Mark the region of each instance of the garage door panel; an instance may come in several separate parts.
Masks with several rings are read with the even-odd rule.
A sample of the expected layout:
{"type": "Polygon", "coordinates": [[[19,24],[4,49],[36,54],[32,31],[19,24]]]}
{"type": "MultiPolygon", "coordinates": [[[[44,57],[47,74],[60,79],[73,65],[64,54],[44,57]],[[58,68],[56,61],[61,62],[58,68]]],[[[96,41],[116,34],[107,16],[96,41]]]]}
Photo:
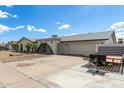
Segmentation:
{"type": "Polygon", "coordinates": [[[75,43],[70,43],[69,46],[69,54],[79,54],[83,55],[81,54],[87,55],[91,53],[94,53],[96,50],[96,44],[89,44],[75,43]]]}

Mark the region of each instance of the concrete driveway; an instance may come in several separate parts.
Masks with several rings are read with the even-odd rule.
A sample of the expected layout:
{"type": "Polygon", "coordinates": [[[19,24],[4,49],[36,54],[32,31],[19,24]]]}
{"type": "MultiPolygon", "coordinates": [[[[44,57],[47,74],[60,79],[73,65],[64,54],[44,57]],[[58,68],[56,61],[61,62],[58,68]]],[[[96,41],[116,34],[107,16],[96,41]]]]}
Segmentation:
{"type": "Polygon", "coordinates": [[[83,60],[82,61],[82,57],[66,56],[52,55],[53,56],[44,57],[36,59],[32,59],[27,61],[23,61],[4,63],[0,63],[0,87],[21,88],[61,88],[61,87],[68,88],[73,88],[94,87],[124,87],[124,80],[122,75],[108,73],[103,76],[99,75],[92,75],[92,74],[87,72],[88,70],[88,69],[81,66],[87,64],[87,62],[83,60]]]}

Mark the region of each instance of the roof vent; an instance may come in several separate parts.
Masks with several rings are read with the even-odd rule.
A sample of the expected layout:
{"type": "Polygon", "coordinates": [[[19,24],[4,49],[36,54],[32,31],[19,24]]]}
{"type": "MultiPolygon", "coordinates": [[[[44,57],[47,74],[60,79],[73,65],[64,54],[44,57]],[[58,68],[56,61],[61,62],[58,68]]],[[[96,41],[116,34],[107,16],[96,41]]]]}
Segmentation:
{"type": "Polygon", "coordinates": [[[52,37],[59,37],[56,35],[52,35],[52,37]]]}

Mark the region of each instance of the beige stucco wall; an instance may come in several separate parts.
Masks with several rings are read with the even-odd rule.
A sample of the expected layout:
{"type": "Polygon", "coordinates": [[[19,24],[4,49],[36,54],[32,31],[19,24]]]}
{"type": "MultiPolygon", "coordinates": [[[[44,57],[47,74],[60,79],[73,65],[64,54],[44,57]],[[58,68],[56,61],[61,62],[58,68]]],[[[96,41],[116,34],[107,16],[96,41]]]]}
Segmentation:
{"type": "Polygon", "coordinates": [[[114,33],[110,36],[109,40],[106,40],[105,44],[117,44],[115,33],[114,33]]]}
{"type": "Polygon", "coordinates": [[[26,39],[21,40],[18,44],[19,46],[18,51],[20,51],[20,44],[23,44],[23,51],[26,51],[26,47],[25,47],[28,43],[32,43],[32,42],[26,39]]]}
{"type": "Polygon", "coordinates": [[[110,37],[108,40],[103,40],[89,41],[82,41],[78,42],[80,41],[70,42],[63,42],[61,43],[60,52],[62,54],[67,54],[82,55],[88,55],[92,53],[95,53],[96,52],[97,44],[116,44],[116,42],[114,36],[113,37],[114,34],[111,36],[110,37]]]}
{"type": "Polygon", "coordinates": [[[99,44],[103,42],[104,43],[106,42],[104,40],[100,40],[98,41],[84,41],[80,42],[82,41],[78,42],[79,41],[75,42],[62,42],[61,45],[60,53],[63,54],[67,54],[80,55],[88,55],[92,53],[95,53],[96,51],[96,44],[99,44]]]}
{"type": "Polygon", "coordinates": [[[47,43],[51,48],[54,54],[58,54],[58,50],[57,46],[60,41],[56,40],[51,40],[53,41],[42,41],[42,43],[47,43]]]}
{"type": "Polygon", "coordinates": [[[116,42],[114,42],[112,37],[110,37],[108,41],[107,39],[105,42],[105,44],[114,44],[116,42]]]}

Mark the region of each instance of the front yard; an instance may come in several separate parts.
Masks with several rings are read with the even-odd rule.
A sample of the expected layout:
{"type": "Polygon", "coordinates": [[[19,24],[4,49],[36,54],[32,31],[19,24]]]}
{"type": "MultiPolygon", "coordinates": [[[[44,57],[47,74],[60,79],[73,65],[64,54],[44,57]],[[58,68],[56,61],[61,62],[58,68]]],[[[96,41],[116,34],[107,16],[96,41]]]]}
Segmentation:
{"type": "MultiPolygon", "coordinates": [[[[34,59],[42,57],[46,56],[45,55],[39,54],[29,54],[16,52],[4,51],[0,51],[0,61],[4,62],[8,62],[19,61],[27,60],[34,59]]],[[[47,56],[49,56],[48,54],[47,56]]]]}
{"type": "Polygon", "coordinates": [[[89,69],[84,66],[84,64],[85,66],[88,62],[82,59],[82,57],[67,56],[61,55],[49,55],[33,54],[29,54],[27,55],[22,53],[18,53],[5,51],[0,51],[0,87],[4,87],[9,88],[9,87],[14,88],[52,88],[71,88],[98,87],[96,88],[103,87],[124,87],[124,79],[123,75],[122,75],[107,73],[104,75],[93,75],[93,74],[88,72],[89,69]],[[11,53],[16,56],[9,56],[11,53]]]}

